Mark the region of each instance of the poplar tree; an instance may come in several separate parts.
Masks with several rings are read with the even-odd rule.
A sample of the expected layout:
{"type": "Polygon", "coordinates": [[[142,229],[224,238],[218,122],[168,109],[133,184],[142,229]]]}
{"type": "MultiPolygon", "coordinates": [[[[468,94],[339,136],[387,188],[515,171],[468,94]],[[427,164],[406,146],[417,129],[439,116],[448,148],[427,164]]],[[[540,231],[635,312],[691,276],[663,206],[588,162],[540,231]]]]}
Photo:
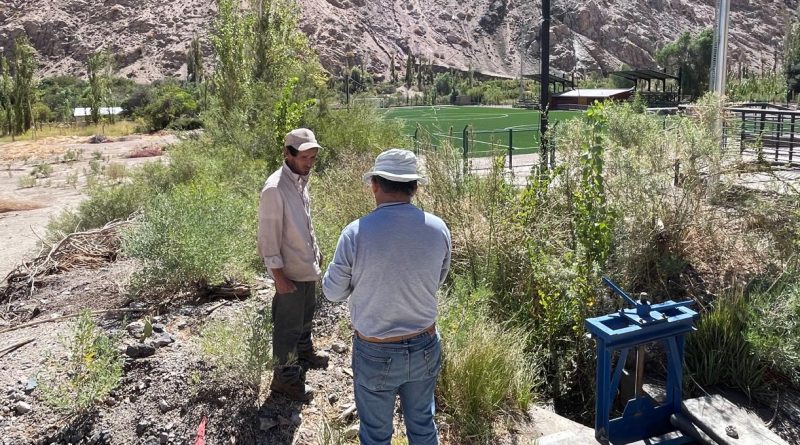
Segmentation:
{"type": "Polygon", "coordinates": [[[110,68],[110,61],[108,55],[103,52],[99,52],[90,56],[87,60],[87,74],[89,85],[88,96],[90,104],[91,121],[96,124],[100,122],[100,108],[108,102],[109,96],[110,68]]]}
{"type": "Polygon", "coordinates": [[[795,97],[800,93],[800,21],[795,20],[788,27],[785,40],[784,61],[783,65],[787,88],[787,94],[790,98],[795,97]]]}
{"type": "Polygon", "coordinates": [[[187,81],[193,83],[201,83],[204,77],[203,56],[200,41],[198,37],[194,37],[187,52],[187,81]]]}
{"type": "Polygon", "coordinates": [[[13,50],[14,58],[13,66],[14,70],[13,92],[14,124],[14,133],[19,134],[23,133],[32,127],[33,121],[32,105],[35,92],[35,86],[33,77],[37,66],[34,56],[34,50],[25,37],[18,37],[15,41],[13,50]]]}
{"type": "Polygon", "coordinates": [[[410,53],[407,57],[406,65],[405,82],[406,85],[409,89],[413,83],[414,77],[414,62],[413,57],[410,53]]]}
{"type": "Polygon", "coordinates": [[[3,117],[2,126],[0,129],[0,134],[9,134],[13,136],[14,116],[14,109],[12,103],[12,97],[14,89],[12,76],[10,77],[8,59],[4,56],[0,56],[0,111],[3,117]]]}

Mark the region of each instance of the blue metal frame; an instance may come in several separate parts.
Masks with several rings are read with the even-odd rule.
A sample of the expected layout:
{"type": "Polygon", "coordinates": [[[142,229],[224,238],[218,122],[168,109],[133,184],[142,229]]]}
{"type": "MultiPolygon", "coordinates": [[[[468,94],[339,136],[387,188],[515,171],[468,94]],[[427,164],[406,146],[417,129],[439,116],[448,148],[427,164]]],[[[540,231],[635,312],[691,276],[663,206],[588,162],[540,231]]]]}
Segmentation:
{"type": "MultiPolygon", "coordinates": [[[[597,341],[596,404],[595,435],[597,439],[622,444],[662,435],[675,430],[669,421],[670,415],[681,412],[682,392],[682,370],[684,354],[684,335],[694,330],[694,320],[698,314],[687,307],[692,301],[678,302],[668,301],[653,305],[643,300],[635,301],[610,280],[603,277],[604,283],[634,307],[629,309],[623,309],[615,313],[585,320],[585,327],[597,341]],[[621,417],[610,419],[612,404],[616,395],[627,356],[632,348],[651,342],[661,342],[667,354],[667,395],[661,406],[647,394],[628,400],[621,417]],[[620,353],[612,371],[612,359],[615,351],[620,353]]],[[[684,443],[682,438],[671,443],[684,443]]]]}

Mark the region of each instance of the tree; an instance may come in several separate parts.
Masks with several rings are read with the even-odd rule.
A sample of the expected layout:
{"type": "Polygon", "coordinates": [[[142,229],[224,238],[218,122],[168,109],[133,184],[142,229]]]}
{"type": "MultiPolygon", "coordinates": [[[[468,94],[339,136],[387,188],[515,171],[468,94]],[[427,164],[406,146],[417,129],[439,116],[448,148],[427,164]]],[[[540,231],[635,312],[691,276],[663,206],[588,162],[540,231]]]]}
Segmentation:
{"type": "Polygon", "coordinates": [[[13,92],[14,90],[13,80],[10,75],[8,61],[5,56],[0,56],[0,110],[3,116],[3,124],[0,130],[0,134],[10,134],[13,136],[14,132],[13,128],[14,124],[14,109],[12,103],[13,92]]]}
{"type": "Polygon", "coordinates": [[[681,70],[682,78],[681,85],[683,93],[696,98],[708,91],[712,50],[713,46],[713,37],[711,29],[706,29],[695,35],[685,32],[674,42],[668,44],[657,52],[655,56],[656,61],[664,68],[674,71],[681,70]]]}
{"type": "Polygon", "coordinates": [[[397,81],[397,76],[394,57],[390,57],[390,78],[392,83],[396,83],[397,81]]]}
{"type": "Polygon", "coordinates": [[[413,82],[414,78],[414,61],[413,57],[410,53],[407,57],[406,66],[405,81],[406,87],[410,88],[413,82]]]}
{"type": "Polygon", "coordinates": [[[100,108],[107,104],[110,98],[109,86],[111,65],[108,54],[104,52],[99,52],[90,56],[87,60],[87,74],[89,86],[88,91],[88,96],[91,113],[91,121],[95,124],[100,123],[100,108]]]}
{"type": "Polygon", "coordinates": [[[203,56],[200,41],[198,37],[194,37],[187,52],[187,81],[193,83],[201,83],[204,77],[203,56]]]}
{"type": "Polygon", "coordinates": [[[14,132],[19,135],[30,129],[33,123],[33,117],[32,108],[35,92],[35,83],[33,78],[37,65],[34,56],[35,51],[26,38],[21,36],[15,40],[13,52],[14,56],[13,71],[14,76],[13,89],[13,101],[15,124],[14,132]]]}
{"type": "Polygon", "coordinates": [[[795,97],[800,93],[800,21],[796,20],[788,27],[785,39],[784,54],[784,72],[787,88],[787,94],[790,98],[795,97]]]}

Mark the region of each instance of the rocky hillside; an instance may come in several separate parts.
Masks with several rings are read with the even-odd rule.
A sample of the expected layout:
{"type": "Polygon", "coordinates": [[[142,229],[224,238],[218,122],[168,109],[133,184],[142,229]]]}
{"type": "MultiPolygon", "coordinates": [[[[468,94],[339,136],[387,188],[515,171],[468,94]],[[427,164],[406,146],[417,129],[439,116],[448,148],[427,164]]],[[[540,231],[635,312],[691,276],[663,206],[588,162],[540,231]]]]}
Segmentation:
{"type": "MultiPolygon", "coordinates": [[[[534,72],[538,67],[540,8],[538,3],[508,0],[299,0],[302,12],[301,27],[314,44],[326,68],[336,73],[348,58],[379,76],[388,74],[392,58],[398,67],[403,67],[408,54],[421,55],[438,65],[513,76],[519,72],[521,58],[525,72],[534,72]]],[[[39,52],[42,76],[60,73],[83,74],[86,56],[104,47],[115,54],[119,74],[142,81],[185,74],[185,52],[193,36],[206,37],[215,13],[215,0],[0,0],[0,45],[8,50],[15,35],[27,34],[39,52]]],[[[654,51],[686,31],[697,31],[713,24],[714,0],[552,0],[551,65],[562,72],[618,69],[623,62],[633,67],[652,67],[654,51]]],[[[729,60],[732,66],[742,64],[757,70],[780,64],[785,26],[796,13],[800,0],[731,0],[729,60]]]]}

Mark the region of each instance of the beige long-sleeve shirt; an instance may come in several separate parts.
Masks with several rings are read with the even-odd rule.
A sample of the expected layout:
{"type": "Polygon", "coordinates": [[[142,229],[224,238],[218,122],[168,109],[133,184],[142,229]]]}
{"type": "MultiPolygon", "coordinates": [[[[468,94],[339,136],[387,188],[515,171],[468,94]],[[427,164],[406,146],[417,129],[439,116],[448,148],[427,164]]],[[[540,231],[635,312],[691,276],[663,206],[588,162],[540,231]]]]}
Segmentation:
{"type": "Polygon", "coordinates": [[[308,177],[296,174],[284,163],[282,167],[269,176],[261,193],[259,208],[258,251],[271,275],[270,269],[282,268],[287,278],[296,281],[317,281],[321,274],[319,263],[319,249],[317,245],[310,214],[310,202],[308,188],[308,177]]]}

